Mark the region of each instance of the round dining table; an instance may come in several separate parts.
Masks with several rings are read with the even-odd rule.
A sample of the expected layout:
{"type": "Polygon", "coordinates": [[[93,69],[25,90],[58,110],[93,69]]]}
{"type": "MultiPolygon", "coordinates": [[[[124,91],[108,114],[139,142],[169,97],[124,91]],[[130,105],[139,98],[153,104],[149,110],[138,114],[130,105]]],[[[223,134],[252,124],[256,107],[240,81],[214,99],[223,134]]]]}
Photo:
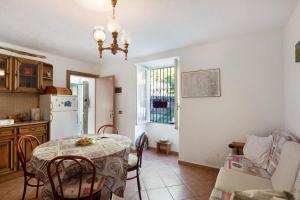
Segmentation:
{"type": "MultiPolygon", "coordinates": [[[[125,136],[117,134],[104,134],[94,135],[88,134],[90,135],[61,139],[50,141],[40,145],[33,150],[31,159],[29,164],[35,174],[37,179],[43,182],[45,186],[43,187],[42,194],[42,199],[52,199],[52,191],[47,172],[48,163],[55,157],[65,155],[77,155],[86,157],[92,160],[96,167],[96,173],[106,178],[105,185],[111,192],[120,197],[124,197],[124,191],[126,186],[126,182],[128,162],[128,156],[130,152],[131,140],[125,136]],[[94,139],[94,144],[83,146],[76,145],[76,141],[83,137],[88,137],[94,139]]],[[[66,175],[72,173],[68,173],[68,168],[66,166],[64,174],[66,175]]]]}

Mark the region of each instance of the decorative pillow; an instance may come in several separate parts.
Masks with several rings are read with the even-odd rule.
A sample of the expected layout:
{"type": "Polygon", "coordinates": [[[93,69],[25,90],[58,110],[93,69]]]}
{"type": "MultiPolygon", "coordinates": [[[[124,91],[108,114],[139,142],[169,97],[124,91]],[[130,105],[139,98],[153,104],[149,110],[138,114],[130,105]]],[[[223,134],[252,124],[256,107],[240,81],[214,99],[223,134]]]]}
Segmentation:
{"type": "Polygon", "coordinates": [[[268,160],[271,147],[273,138],[271,135],[267,137],[261,137],[253,135],[250,135],[246,136],[247,140],[243,150],[245,158],[249,159],[250,160],[255,164],[255,166],[261,167],[264,169],[266,169],[268,164],[268,160]]]}
{"type": "Polygon", "coordinates": [[[248,190],[246,191],[238,191],[233,193],[231,200],[271,200],[275,199],[286,200],[290,200],[294,199],[292,195],[292,194],[282,191],[262,190],[248,190]]]}
{"type": "Polygon", "coordinates": [[[267,168],[268,173],[272,175],[274,172],[277,166],[279,161],[282,148],[285,142],[290,141],[296,141],[298,140],[289,133],[278,130],[276,130],[272,133],[273,139],[273,141],[271,149],[269,156],[269,162],[267,168]]]}
{"type": "Polygon", "coordinates": [[[295,199],[296,200],[300,200],[300,165],[299,165],[297,174],[293,188],[293,191],[292,189],[295,199]]]}

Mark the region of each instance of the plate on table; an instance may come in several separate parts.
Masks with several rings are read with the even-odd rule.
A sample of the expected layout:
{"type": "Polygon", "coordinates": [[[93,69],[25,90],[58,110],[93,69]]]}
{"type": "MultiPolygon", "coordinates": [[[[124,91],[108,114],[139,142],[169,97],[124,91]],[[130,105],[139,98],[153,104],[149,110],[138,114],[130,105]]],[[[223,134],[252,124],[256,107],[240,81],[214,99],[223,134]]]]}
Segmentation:
{"type": "Polygon", "coordinates": [[[91,138],[83,138],[76,141],[76,143],[77,146],[86,146],[91,145],[95,143],[95,140],[91,138]]]}

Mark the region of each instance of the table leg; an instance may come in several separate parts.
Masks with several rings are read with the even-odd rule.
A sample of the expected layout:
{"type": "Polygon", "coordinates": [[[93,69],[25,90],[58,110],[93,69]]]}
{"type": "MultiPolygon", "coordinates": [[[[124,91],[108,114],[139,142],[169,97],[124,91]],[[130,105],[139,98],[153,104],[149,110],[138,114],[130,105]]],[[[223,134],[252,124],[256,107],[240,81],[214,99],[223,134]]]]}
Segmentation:
{"type": "Polygon", "coordinates": [[[167,144],[166,149],[166,155],[169,155],[170,148],[167,144]]]}

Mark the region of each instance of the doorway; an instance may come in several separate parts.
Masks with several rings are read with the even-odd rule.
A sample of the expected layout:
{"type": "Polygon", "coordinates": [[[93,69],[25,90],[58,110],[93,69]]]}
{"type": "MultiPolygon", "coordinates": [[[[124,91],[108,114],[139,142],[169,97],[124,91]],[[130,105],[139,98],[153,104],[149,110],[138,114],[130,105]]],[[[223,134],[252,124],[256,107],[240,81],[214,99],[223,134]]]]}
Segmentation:
{"type": "Polygon", "coordinates": [[[80,134],[94,134],[100,126],[107,124],[115,125],[115,77],[113,76],[100,77],[97,75],[79,72],[71,71],[67,70],[67,87],[71,89],[73,94],[78,97],[78,114],[77,118],[80,129],[80,134]]]}
{"type": "Polygon", "coordinates": [[[114,126],[115,126],[115,76],[108,76],[104,77],[100,77],[96,79],[96,93],[99,98],[96,103],[96,119],[97,119],[96,123],[96,127],[100,127],[103,125],[110,124],[114,126]]]}

